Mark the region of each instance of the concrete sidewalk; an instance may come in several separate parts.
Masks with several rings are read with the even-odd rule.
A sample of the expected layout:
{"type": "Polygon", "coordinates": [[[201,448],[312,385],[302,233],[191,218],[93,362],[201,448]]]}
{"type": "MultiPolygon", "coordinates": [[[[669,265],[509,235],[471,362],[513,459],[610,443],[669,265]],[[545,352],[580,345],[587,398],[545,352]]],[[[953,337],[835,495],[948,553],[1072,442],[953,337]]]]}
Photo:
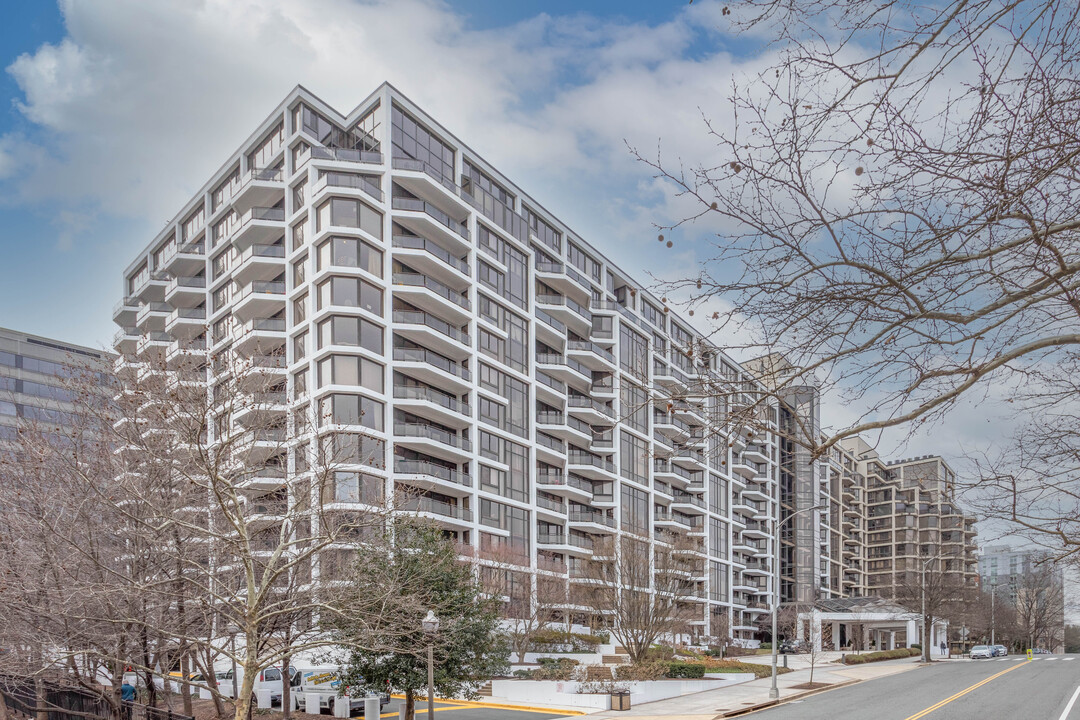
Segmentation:
{"type": "MultiPolygon", "coordinates": [[[[748,709],[769,702],[771,678],[765,678],[745,683],[640,705],[627,711],[603,711],[591,714],[588,718],[609,718],[632,717],[642,720],[710,720],[722,715],[748,709]]],[[[844,666],[833,663],[816,665],[813,674],[814,683],[838,686],[908,671],[920,666],[918,657],[853,666],[844,666]]],[[[820,692],[824,689],[805,690],[792,687],[810,682],[810,669],[802,669],[778,676],[777,681],[781,703],[811,693],[820,692]]]]}

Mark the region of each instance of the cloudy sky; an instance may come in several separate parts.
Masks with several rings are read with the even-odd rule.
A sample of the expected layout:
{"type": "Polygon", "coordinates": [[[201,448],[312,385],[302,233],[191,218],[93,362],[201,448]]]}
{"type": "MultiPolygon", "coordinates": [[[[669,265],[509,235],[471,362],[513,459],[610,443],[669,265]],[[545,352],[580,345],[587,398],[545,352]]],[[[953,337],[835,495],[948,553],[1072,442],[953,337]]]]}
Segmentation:
{"type": "MultiPolygon", "coordinates": [[[[718,2],[477,0],[99,0],[92,2],[8,2],[0,29],[0,95],[7,99],[0,116],[0,245],[5,253],[0,286],[0,325],[95,346],[109,346],[114,330],[110,312],[121,294],[121,270],[294,85],[302,84],[346,113],[384,80],[391,82],[593,244],[644,283],[647,269],[661,277],[689,274],[714,240],[709,227],[691,226],[670,234],[672,251],[658,245],[655,228],[682,217],[683,206],[627,151],[630,144],[653,158],[660,150],[668,164],[709,162],[714,152],[702,116],[724,125],[732,89],[769,65],[775,51],[763,38],[734,34],[718,2]]],[[[892,435],[879,448],[887,457],[935,452],[956,458],[1010,430],[1005,412],[979,398],[958,408],[946,432],[930,427],[909,442],[892,435]]],[[[827,422],[841,425],[849,410],[832,405],[827,422]]]]}

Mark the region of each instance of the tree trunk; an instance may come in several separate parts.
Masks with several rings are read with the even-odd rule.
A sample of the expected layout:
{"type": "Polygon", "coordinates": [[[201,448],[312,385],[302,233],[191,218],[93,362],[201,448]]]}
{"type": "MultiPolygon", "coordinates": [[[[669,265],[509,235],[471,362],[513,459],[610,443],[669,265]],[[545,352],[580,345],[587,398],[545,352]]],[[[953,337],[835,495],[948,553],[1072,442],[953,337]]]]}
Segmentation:
{"type": "Polygon", "coordinates": [[[210,693],[214,703],[216,716],[222,719],[225,717],[225,708],[218,687],[217,678],[214,669],[212,651],[207,647],[206,654],[205,668],[202,675],[211,691],[210,693]]]}
{"type": "Polygon", "coordinates": [[[930,615],[924,615],[923,620],[922,654],[924,662],[929,663],[930,661],[930,644],[931,640],[930,633],[930,615]]]}
{"type": "Polygon", "coordinates": [[[49,712],[45,709],[46,705],[46,699],[43,682],[40,678],[34,678],[35,692],[36,720],[49,720],[49,712]]]}
{"type": "Polygon", "coordinates": [[[281,699],[283,720],[289,720],[291,711],[291,659],[288,654],[283,658],[281,667],[282,683],[282,692],[281,699]]]}
{"type": "Polygon", "coordinates": [[[415,699],[412,689],[406,689],[405,694],[405,720],[414,720],[415,716],[415,699]]]}
{"type": "Polygon", "coordinates": [[[186,651],[181,655],[180,664],[182,679],[180,686],[180,691],[183,704],[183,713],[189,716],[193,716],[193,710],[190,681],[191,674],[190,661],[186,651]]]}

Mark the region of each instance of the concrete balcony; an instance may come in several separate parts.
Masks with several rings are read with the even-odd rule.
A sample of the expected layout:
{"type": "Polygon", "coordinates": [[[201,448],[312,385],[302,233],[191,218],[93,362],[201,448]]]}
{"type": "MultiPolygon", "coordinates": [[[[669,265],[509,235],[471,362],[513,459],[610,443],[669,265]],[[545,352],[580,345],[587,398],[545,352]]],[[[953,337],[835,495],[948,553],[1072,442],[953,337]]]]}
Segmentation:
{"type": "Polygon", "coordinates": [[[150,301],[140,306],[136,318],[136,326],[141,332],[164,331],[167,319],[173,308],[168,303],[157,301],[150,301]]]}
{"type": "Polygon", "coordinates": [[[472,454],[471,442],[467,438],[457,434],[448,432],[435,426],[418,423],[394,423],[394,444],[410,448],[419,452],[457,463],[471,460],[472,454]]]}
{"type": "Polygon", "coordinates": [[[172,254],[166,256],[163,261],[163,269],[177,276],[192,276],[204,269],[206,264],[205,245],[202,240],[179,245],[172,254]]]}
{"type": "Polygon", "coordinates": [[[535,357],[536,365],[538,369],[563,382],[579,387],[591,386],[592,374],[591,370],[576,360],[553,353],[537,353],[535,357]]]}
{"type": "Polygon", "coordinates": [[[254,168],[242,177],[239,185],[234,192],[231,203],[234,210],[241,216],[253,208],[258,207],[271,207],[284,200],[285,188],[283,182],[283,173],[280,169],[268,168],[254,168]]]}
{"type": "Polygon", "coordinates": [[[206,351],[207,347],[205,338],[192,339],[178,339],[171,342],[165,356],[167,366],[174,369],[184,366],[190,366],[197,365],[206,359],[206,351]]]}
{"type": "Polygon", "coordinates": [[[420,236],[408,235],[395,235],[392,239],[392,252],[395,259],[405,262],[418,271],[458,291],[467,289],[472,283],[470,268],[467,255],[457,256],[439,244],[420,236]]]}
{"type": "Polygon", "coordinates": [[[142,335],[138,340],[135,352],[139,359],[147,362],[160,361],[164,359],[167,351],[172,342],[172,338],[169,334],[162,331],[151,331],[142,335]]]}
{"type": "Polygon", "coordinates": [[[597,480],[618,480],[615,467],[612,461],[591,453],[578,450],[570,449],[567,458],[567,472],[575,472],[584,477],[597,480]]]}
{"type": "Polygon", "coordinates": [[[152,273],[144,273],[138,280],[136,284],[133,288],[132,296],[136,299],[144,303],[155,302],[161,302],[164,300],[165,290],[168,279],[168,275],[162,271],[156,271],[152,273]]]}
{"type": "Polygon", "coordinates": [[[537,488],[569,500],[573,500],[583,503],[590,503],[593,498],[592,484],[573,476],[563,473],[541,472],[535,476],[535,483],[537,488]]]}
{"type": "Polygon", "coordinates": [[[443,494],[457,496],[469,496],[473,485],[471,475],[440,465],[425,461],[420,461],[396,459],[394,465],[394,474],[396,479],[406,482],[411,486],[418,487],[425,490],[433,490],[443,494]]]}
{"type": "Polygon", "coordinates": [[[395,385],[393,391],[396,407],[438,423],[452,427],[463,428],[470,426],[472,422],[470,405],[454,397],[429,387],[423,387],[403,385],[395,385]]]}
{"type": "Polygon", "coordinates": [[[394,366],[421,381],[440,387],[459,395],[467,393],[472,389],[471,373],[467,367],[452,361],[430,350],[413,348],[393,348],[394,366]]]}
{"type": "Polygon", "coordinates": [[[417,513],[415,514],[435,520],[441,524],[456,527],[471,528],[473,519],[471,510],[460,503],[451,503],[428,497],[412,498],[405,499],[398,508],[403,511],[417,513]]]}
{"type": "Polygon", "coordinates": [[[135,353],[140,337],[139,331],[134,327],[123,327],[114,335],[113,342],[113,346],[117,352],[126,355],[135,353]]]}
{"type": "Polygon", "coordinates": [[[471,208],[462,196],[462,192],[453,179],[443,176],[439,170],[428,163],[410,158],[394,157],[392,163],[394,182],[419,198],[425,199],[445,211],[449,215],[460,221],[468,217],[471,208]]]}
{"type": "Polygon", "coordinates": [[[411,304],[448,322],[460,326],[469,322],[472,318],[471,303],[468,297],[440,282],[424,275],[415,273],[394,273],[392,277],[392,291],[395,297],[402,298],[411,304]]]}
{"type": "Polygon", "coordinates": [[[254,244],[271,244],[284,235],[285,208],[263,207],[252,207],[242,214],[237,227],[232,236],[232,244],[242,251],[254,244]]]}
{"type": "Polygon", "coordinates": [[[582,395],[568,395],[566,399],[567,411],[590,425],[597,425],[610,426],[615,424],[615,412],[611,407],[582,395]]]}
{"type": "Polygon", "coordinates": [[[168,282],[165,294],[165,301],[173,307],[193,307],[203,303],[206,297],[206,278],[202,276],[189,277],[185,276],[174,276],[168,282]]]}
{"type": "Polygon", "coordinates": [[[455,253],[467,252],[470,247],[470,234],[467,226],[433,203],[416,198],[394,197],[391,204],[395,220],[420,236],[436,239],[445,246],[454,248],[455,253]]]}
{"type": "Polygon", "coordinates": [[[257,318],[268,318],[281,312],[285,309],[286,299],[286,286],[284,281],[255,281],[244,287],[233,305],[233,316],[242,321],[257,318]]]}
{"type": "Polygon", "coordinates": [[[206,312],[204,307],[176,307],[169,315],[165,325],[165,331],[175,338],[184,339],[194,338],[204,333],[206,329],[206,312]]]}
{"type": "Polygon", "coordinates": [[[559,295],[540,294],[535,297],[536,306],[541,308],[551,316],[561,321],[568,327],[580,335],[590,335],[592,327],[592,316],[589,310],[572,298],[559,295]]]}
{"type": "Polygon", "coordinates": [[[470,337],[467,331],[462,330],[440,318],[424,312],[394,310],[392,317],[395,332],[416,343],[455,360],[463,360],[469,358],[472,354],[470,337]]]}
{"type": "Polygon", "coordinates": [[[113,315],[113,319],[116,324],[121,326],[132,327],[135,323],[139,308],[139,301],[133,297],[125,297],[114,306],[113,315]]]}
{"type": "Polygon", "coordinates": [[[566,296],[572,297],[580,303],[588,303],[591,299],[592,283],[583,275],[574,268],[563,263],[537,260],[534,263],[534,273],[536,278],[566,296]]]}
{"type": "Polygon", "coordinates": [[[593,511],[571,510],[568,515],[568,520],[569,526],[594,534],[607,534],[614,533],[616,528],[615,519],[602,513],[593,511]]]}
{"type": "Polygon", "coordinates": [[[617,368],[614,357],[610,351],[598,344],[587,341],[567,341],[566,350],[567,357],[574,359],[592,370],[608,372],[615,372],[617,368]]]}
{"type": "Polygon", "coordinates": [[[267,281],[272,280],[283,272],[285,265],[284,261],[285,249],[284,245],[253,244],[244,250],[240,255],[234,267],[232,278],[238,285],[247,285],[254,281],[267,281]]]}
{"type": "Polygon", "coordinates": [[[243,355],[273,355],[284,346],[286,338],[286,320],[282,317],[275,318],[255,318],[239,324],[234,331],[234,341],[233,348],[243,355]]]}

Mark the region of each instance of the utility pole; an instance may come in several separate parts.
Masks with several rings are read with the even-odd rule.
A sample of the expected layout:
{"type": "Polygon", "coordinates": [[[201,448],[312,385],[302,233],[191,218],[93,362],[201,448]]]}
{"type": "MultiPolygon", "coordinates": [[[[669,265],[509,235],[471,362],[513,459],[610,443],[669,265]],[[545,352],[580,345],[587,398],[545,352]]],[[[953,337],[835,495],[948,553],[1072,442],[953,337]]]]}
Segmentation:
{"type": "Polygon", "coordinates": [[[772,616],[771,669],[771,686],[769,695],[770,699],[779,699],[777,681],[777,657],[778,649],[777,626],[777,615],[781,597],[780,592],[781,573],[780,564],[780,533],[782,526],[800,514],[824,509],[828,506],[822,503],[814,506],[797,511],[788,516],[784,521],[774,521],[775,526],[774,541],[774,580],[772,616]]]}
{"type": "Polygon", "coordinates": [[[992,591],[991,598],[991,646],[995,645],[995,632],[996,628],[995,611],[996,587],[996,577],[991,584],[992,591]]]}

